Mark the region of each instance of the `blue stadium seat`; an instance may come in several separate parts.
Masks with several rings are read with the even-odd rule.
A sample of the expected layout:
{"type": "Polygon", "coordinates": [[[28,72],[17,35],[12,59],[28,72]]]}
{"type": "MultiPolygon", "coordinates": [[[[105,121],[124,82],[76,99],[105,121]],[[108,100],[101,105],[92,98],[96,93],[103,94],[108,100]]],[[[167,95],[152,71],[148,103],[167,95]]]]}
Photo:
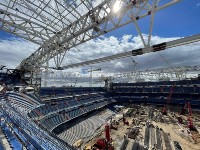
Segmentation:
{"type": "Polygon", "coordinates": [[[173,89],[173,93],[182,93],[182,87],[176,86],[174,86],[173,89]]]}
{"type": "Polygon", "coordinates": [[[160,87],[153,87],[152,90],[153,93],[160,93],[161,91],[160,87]]]}
{"type": "Polygon", "coordinates": [[[195,87],[195,93],[200,94],[200,87],[196,86],[198,87],[195,87]]]}
{"type": "Polygon", "coordinates": [[[170,87],[164,86],[163,88],[162,86],[163,92],[164,93],[169,93],[170,91],[170,87]]]}
{"type": "Polygon", "coordinates": [[[194,92],[194,87],[183,87],[183,90],[185,94],[189,94],[189,93],[193,94],[194,92]]]}
{"type": "Polygon", "coordinates": [[[143,93],[152,93],[152,88],[150,87],[147,87],[143,88],[143,93]]]}

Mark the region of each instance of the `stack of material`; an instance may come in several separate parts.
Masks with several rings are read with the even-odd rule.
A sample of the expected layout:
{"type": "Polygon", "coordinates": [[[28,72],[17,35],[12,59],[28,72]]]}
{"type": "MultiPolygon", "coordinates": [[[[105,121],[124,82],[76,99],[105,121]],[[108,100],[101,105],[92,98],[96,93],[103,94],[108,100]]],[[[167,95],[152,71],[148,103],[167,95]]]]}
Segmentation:
{"type": "Polygon", "coordinates": [[[128,133],[127,132],[128,138],[135,139],[136,139],[137,135],[138,137],[139,132],[139,128],[134,128],[130,129],[128,133]]]}

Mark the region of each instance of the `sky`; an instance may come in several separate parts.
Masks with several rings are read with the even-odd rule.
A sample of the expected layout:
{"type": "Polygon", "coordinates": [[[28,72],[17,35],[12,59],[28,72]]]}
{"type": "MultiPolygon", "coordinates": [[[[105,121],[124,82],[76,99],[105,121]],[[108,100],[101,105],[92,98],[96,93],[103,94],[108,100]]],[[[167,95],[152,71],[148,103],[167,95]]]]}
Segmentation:
{"type": "MultiPolygon", "coordinates": [[[[200,33],[200,0],[182,0],[181,2],[167,8],[156,13],[153,31],[151,44],[156,44],[181,38],[193,35],[200,33]]],[[[133,59],[137,62],[137,69],[140,70],[167,67],[175,66],[194,65],[198,65],[200,62],[199,58],[200,56],[199,50],[200,48],[200,43],[194,43],[194,44],[178,47],[171,49],[166,50],[158,53],[151,53],[140,56],[133,57],[132,59],[130,57],[112,61],[93,65],[93,68],[102,68],[102,74],[106,72],[120,72],[133,71],[134,67],[132,60],[133,59]]],[[[67,54],[62,65],[66,65],[102,57],[111,55],[126,51],[128,51],[139,48],[143,46],[133,24],[132,23],[113,31],[106,34],[98,38],[89,41],[83,44],[71,49],[67,54]]],[[[35,44],[12,35],[0,29],[0,64],[8,67],[9,68],[14,68],[18,66],[22,60],[31,55],[39,46],[35,44]]],[[[149,29],[149,17],[139,20],[139,25],[144,36],[146,39],[149,29]]],[[[70,69],[64,72],[70,72],[79,71],[83,68],[89,68],[92,66],[84,66],[86,67],[70,69]]],[[[50,65],[53,65],[52,61],[50,61],[50,65]]]]}

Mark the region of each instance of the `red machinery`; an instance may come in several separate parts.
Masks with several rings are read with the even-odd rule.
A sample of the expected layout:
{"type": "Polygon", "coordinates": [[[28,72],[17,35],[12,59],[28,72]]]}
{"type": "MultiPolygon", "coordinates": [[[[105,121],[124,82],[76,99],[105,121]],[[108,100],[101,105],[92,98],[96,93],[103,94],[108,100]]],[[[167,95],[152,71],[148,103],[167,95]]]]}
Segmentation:
{"type": "Polygon", "coordinates": [[[187,102],[182,110],[181,109],[180,115],[185,115],[187,111],[188,113],[188,120],[187,118],[188,122],[188,128],[191,130],[196,130],[193,124],[193,121],[191,117],[192,117],[192,109],[190,103],[191,102],[187,102]]]}
{"type": "Polygon", "coordinates": [[[119,124],[116,120],[112,120],[112,119],[111,117],[110,125],[110,129],[118,130],[118,126],[119,124]]]}
{"type": "Polygon", "coordinates": [[[167,111],[166,106],[165,104],[164,107],[162,109],[162,115],[167,115],[167,111]]]}
{"type": "Polygon", "coordinates": [[[180,115],[185,115],[187,111],[188,103],[187,101],[182,109],[181,108],[180,115]]]}
{"type": "Polygon", "coordinates": [[[125,120],[127,119],[124,117],[124,113],[123,115],[123,121],[124,125],[125,125],[129,126],[129,122],[125,120]]]}
{"type": "Polygon", "coordinates": [[[173,93],[173,87],[174,89],[173,85],[170,89],[170,91],[167,101],[166,105],[164,105],[164,107],[162,109],[162,113],[163,115],[167,115],[167,106],[169,103],[171,99],[171,97],[173,93]]]}
{"type": "Polygon", "coordinates": [[[183,124],[183,120],[182,117],[179,116],[177,119],[178,119],[178,123],[181,124],[183,124]]]}
{"type": "Polygon", "coordinates": [[[186,107],[188,111],[188,128],[191,130],[195,130],[195,128],[193,124],[193,121],[191,117],[192,117],[192,109],[190,103],[191,102],[187,102],[186,104],[187,106],[186,107]]]}
{"type": "Polygon", "coordinates": [[[105,135],[107,142],[110,142],[111,138],[110,137],[110,128],[108,124],[106,124],[105,127],[105,135]]]}
{"type": "Polygon", "coordinates": [[[93,149],[96,150],[114,150],[114,148],[111,143],[112,141],[111,137],[110,136],[110,128],[108,124],[106,124],[105,127],[105,138],[100,139],[93,145],[93,149]]]}

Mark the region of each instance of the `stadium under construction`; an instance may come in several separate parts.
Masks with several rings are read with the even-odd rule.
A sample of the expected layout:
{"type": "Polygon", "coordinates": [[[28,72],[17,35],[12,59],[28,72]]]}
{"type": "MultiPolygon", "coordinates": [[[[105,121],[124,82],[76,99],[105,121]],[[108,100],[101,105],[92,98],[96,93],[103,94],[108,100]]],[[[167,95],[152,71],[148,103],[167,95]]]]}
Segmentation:
{"type": "Polygon", "coordinates": [[[67,1],[59,0],[0,0],[0,29],[26,40],[36,44],[40,47],[28,57],[23,59],[19,65],[14,69],[7,68],[7,64],[1,64],[0,70],[0,150],[44,150],[140,150],[200,150],[200,66],[196,65],[173,66],[160,68],[138,70],[135,58],[147,53],[158,53],[174,47],[180,47],[184,45],[195,44],[200,41],[200,34],[190,36],[160,43],[152,44],[152,33],[155,13],[182,2],[180,0],[101,0],[97,1],[87,0],[71,0],[67,1]],[[90,57],[86,61],[63,65],[63,61],[68,52],[88,41],[92,40],[126,25],[133,23],[143,46],[137,49],[127,50],[112,55],[95,58],[90,57]],[[103,63],[124,58],[130,58],[135,67],[129,72],[106,72],[100,67],[93,67],[94,64],[103,63]],[[142,34],[138,21],[149,16],[149,35],[142,34]],[[61,78],[62,86],[55,81],[55,77],[49,75],[60,71],[66,71],[70,76],[61,78]],[[84,66],[91,68],[82,73],[69,72],[68,69],[82,67],[84,66]],[[104,86],[95,86],[94,83],[102,82],[104,86]],[[69,84],[65,84],[65,80],[74,80],[69,84]],[[55,83],[48,86],[51,81],[55,83]],[[53,66],[50,61],[54,62],[53,66]]]}

